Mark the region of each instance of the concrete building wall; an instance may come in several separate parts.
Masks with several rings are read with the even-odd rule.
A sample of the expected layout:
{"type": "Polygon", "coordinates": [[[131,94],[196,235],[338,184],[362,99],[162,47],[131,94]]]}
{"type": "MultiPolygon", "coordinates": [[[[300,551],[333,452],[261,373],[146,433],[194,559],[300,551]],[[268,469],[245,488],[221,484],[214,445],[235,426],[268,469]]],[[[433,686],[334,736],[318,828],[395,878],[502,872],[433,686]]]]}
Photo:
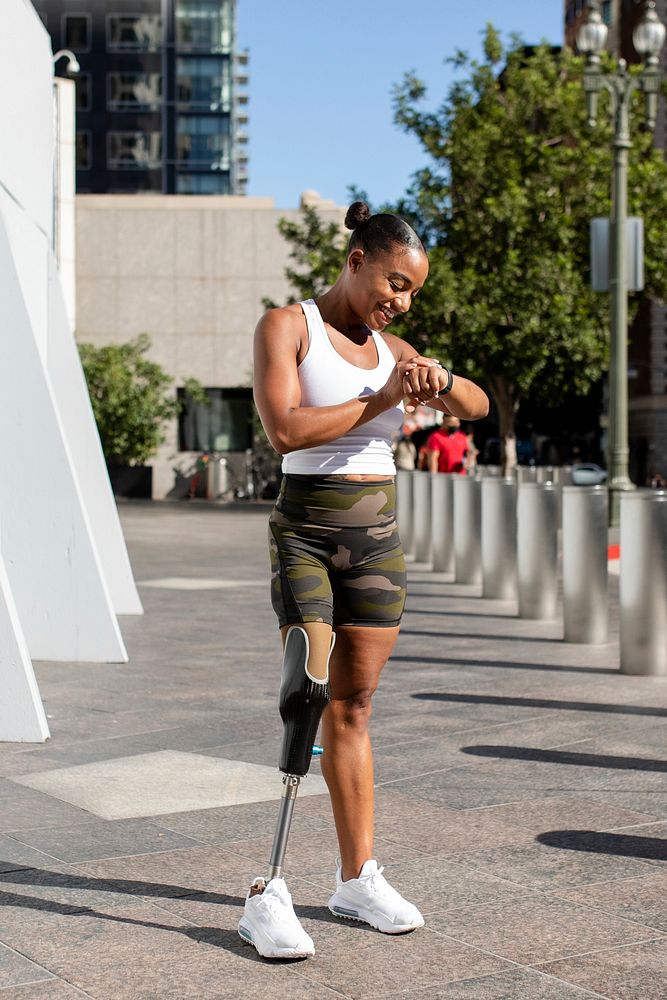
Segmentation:
{"type": "MultiPolygon", "coordinates": [[[[199,196],[169,196],[77,195],[77,340],[98,345],[124,342],[146,332],[152,340],[151,358],[161,364],[180,386],[190,376],[208,387],[250,386],[252,377],[252,335],[266,297],[282,304],[288,297],[288,284],[283,273],[288,261],[288,247],[276,229],[279,218],[298,219],[298,210],[278,210],[270,198],[199,196]]],[[[174,489],[177,468],[186,476],[195,456],[177,451],[177,430],[175,421],[167,440],[153,464],[153,496],[163,498],[174,489]]],[[[342,221],[345,209],[310,193],[303,196],[328,220],[342,221]]]]}

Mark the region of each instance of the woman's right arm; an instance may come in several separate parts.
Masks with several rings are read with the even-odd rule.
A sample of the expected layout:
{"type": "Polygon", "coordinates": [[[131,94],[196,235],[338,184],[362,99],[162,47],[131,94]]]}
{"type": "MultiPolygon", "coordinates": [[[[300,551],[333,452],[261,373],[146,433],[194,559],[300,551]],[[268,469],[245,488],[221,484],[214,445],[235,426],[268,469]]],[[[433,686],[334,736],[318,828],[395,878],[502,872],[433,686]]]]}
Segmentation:
{"type": "Polygon", "coordinates": [[[280,454],[328,443],[373,419],[382,412],[397,405],[403,399],[403,375],[425,359],[398,363],[387,382],[379,391],[334,405],[318,407],[302,407],[297,367],[297,359],[304,327],[302,315],[289,309],[283,308],[268,311],[258,323],[254,341],[254,398],[265,432],[275,450],[280,454]]]}

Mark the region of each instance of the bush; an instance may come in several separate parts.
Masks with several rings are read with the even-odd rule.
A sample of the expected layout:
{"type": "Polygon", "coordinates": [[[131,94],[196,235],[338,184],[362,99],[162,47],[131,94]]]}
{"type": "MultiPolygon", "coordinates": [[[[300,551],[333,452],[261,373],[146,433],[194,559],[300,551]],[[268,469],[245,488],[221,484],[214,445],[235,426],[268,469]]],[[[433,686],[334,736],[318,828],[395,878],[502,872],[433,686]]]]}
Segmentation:
{"type": "MultiPolygon", "coordinates": [[[[165,439],[165,425],[179,413],[179,404],[172,389],[173,380],[161,366],[145,357],[151,346],[149,335],[143,334],[134,340],[123,344],[98,347],[91,344],[79,344],[79,351],[95,417],[107,462],[123,465],[143,464],[154,455],[165,439]]],[[[187,386],[196,392],[198,383],[190,379],[187,386]]]]}

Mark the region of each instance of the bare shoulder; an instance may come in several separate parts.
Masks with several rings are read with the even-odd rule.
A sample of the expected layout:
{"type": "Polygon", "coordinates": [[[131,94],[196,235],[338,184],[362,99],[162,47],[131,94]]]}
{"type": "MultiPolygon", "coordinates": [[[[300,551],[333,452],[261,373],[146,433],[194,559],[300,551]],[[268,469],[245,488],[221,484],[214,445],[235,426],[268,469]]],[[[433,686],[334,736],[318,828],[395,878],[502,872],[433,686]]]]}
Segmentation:
{"type": "Polygon", "coordinates": [[[297,346],[297,351],[306,328],[304,314],[299,304],[294,304],[270,309],[260,318],[255,331],[256,340],[293,343],[297,346]]]}
{"type": "Polygon", "coordinates": [[[397,361],[407,361],[417,356],[419,352],[417,351],[403,339],[391,333],[383,332],[381,335],[397,361]]]}

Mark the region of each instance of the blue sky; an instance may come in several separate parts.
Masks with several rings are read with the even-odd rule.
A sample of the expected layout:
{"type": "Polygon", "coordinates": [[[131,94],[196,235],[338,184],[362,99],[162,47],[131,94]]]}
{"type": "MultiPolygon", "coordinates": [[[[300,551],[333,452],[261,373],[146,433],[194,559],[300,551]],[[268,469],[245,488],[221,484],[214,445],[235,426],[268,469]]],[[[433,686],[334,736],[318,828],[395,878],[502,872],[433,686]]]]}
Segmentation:
{"type": "Polygon", "coordinates": [[[250,49],[249,195],[272,196],[280,209],[297,207],[300,192],[309,187],[344,205],[347,186],[353,184],[367,191],[374,204],[395,199],[405,191],[412,173],[426,161],[416,140],[395,128],[392,118],[391,89],[406,71],[413,70],[428,84],[430,103],[436,105],[446,94],[453,72],[444,60],[460,48],[479,55],[484,25],[490,20],[505,36],[518,31],[528,44],[544,40],[561,45],[563,37],[563,0],[319,0],[238,0],[238,47],[250,49]]]}

